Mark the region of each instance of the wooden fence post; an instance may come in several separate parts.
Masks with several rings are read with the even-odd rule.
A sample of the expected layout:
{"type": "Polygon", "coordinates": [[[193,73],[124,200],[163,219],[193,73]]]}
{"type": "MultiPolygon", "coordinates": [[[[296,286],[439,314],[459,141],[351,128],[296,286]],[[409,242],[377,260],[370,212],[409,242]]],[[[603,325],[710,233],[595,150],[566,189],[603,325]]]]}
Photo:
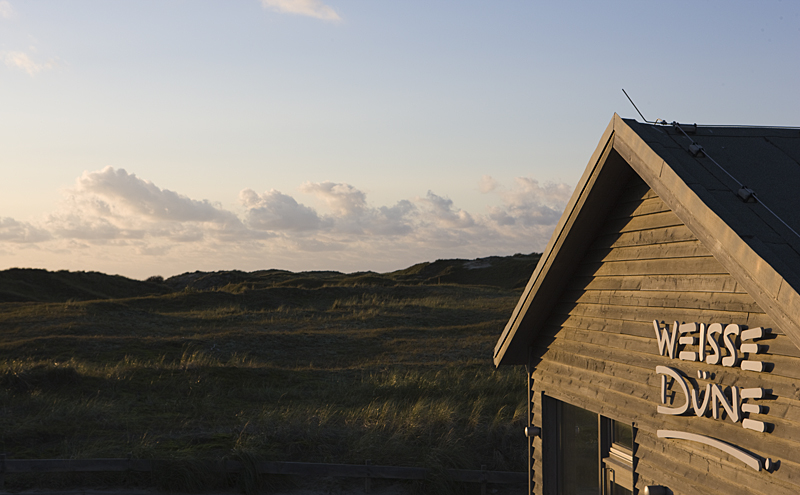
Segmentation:
{"type": "MultiPolygon", "coordinates": [[[[369,468],[367,468],[367,476],[364,481],[365,493],[370,493],[371,491],[371,473],[369,468]]],[[[371,460],[366,460],[365,463],[366,467],[371,465],[371,460]]]]}
{"type": "Polygon", "coordinates": [[[481,495],[486,495],[487,493],[487,479],[486,472],[487,466],[485,465],[481,465],[481,482],[480,480],[481,486],[481,495]]]}
{"type": "Polygon", "coordinates": [[[5,489],[4,482],[4,476],[6,469],[5,461],[6,457],[6,453],[2,453],[1,455],[0,453],[0,490],[4,490],[5,489]]]}

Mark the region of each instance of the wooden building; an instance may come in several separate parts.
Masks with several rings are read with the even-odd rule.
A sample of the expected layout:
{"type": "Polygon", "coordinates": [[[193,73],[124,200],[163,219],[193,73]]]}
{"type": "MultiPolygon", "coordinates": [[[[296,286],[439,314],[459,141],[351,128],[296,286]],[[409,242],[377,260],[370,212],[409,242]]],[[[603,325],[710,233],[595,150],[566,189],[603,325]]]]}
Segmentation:
{"type": "Polygon", "coordinates": [[[800,233],[800,129],[646,124],[613,116],[542,257],[495,348],[495,365],[524,364],[528,369],[530,493],[540,494],[754,494],[793,495],[800,493],[800,233]]]}

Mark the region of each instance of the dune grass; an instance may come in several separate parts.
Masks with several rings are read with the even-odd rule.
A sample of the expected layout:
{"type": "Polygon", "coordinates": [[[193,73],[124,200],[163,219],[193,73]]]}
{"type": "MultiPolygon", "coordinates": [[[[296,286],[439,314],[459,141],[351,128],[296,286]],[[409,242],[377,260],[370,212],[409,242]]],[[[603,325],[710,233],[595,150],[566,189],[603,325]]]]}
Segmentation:
{"type": "MultiPolygon", "coordinates": [[[[490,351],[518,297],[517,290],[459,285],[285,287],[253,288],[236,284],[205,291],[191,290],[151,297],[58,303],[0,303],[0,450],[12,458],[55,458],[134,457],[198,461],[228,457],[265,460],[372,464],[452,468],[524,471],[526,464],[523,430],[526,410],[522,369],[493,369],[490,351]]],[[[20,477],[22,488],[42,480],[20,477]]],[[[192,489],[188,481],[176,488],[192,489]]]]}

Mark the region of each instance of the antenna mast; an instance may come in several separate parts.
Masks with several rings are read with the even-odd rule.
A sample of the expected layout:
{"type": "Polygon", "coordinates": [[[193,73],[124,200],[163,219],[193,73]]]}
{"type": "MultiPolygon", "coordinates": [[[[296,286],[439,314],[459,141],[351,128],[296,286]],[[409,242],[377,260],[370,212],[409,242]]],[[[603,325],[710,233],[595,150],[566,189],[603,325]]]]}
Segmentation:
{"type": "Polygon", "coordinates": [[[631,98],[623,88],[622,90],[623,92],[630,102],[645,123],[656,124],[668,124],[662,119],[657,119],[654,121],[648,121],[639,110],[631,98]]]}

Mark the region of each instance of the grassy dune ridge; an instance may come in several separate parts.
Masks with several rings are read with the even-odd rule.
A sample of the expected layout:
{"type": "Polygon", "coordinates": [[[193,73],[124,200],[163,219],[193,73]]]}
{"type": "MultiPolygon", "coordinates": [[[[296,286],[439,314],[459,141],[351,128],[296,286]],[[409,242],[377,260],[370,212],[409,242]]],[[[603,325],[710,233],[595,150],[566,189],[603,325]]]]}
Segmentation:
{"type": "MultiPolygon", "coordinates": [[[[285,461],[356,463],[433,467],[522,471],[526,467],[523,429],[525,420],[524,371],[516,368],[495,370],[491,363],[491,350],[520,293],[518,288],[464,283],[470,271],[480,283],[498,277],[485,262],[481,267],[416,277],[412,274],[358,274],[269,272],[190,274],[152,283],[156,288],[150,295],[53,302],[4,302],[0,306],[0,451],[13,458],[51,458],[134,457],[184,460],[232,457],[285,461]],[[462,283],[447,282],[447,276],[462,278],[462,283]]],[[[524,269],[528,277],[538,257],[530,256],[524,269]]],[[[522,271],[522,257],[509,257],[517,266],[522,271]]],[[[458,267],[475,261],[451,260],[458,267]]]]}

